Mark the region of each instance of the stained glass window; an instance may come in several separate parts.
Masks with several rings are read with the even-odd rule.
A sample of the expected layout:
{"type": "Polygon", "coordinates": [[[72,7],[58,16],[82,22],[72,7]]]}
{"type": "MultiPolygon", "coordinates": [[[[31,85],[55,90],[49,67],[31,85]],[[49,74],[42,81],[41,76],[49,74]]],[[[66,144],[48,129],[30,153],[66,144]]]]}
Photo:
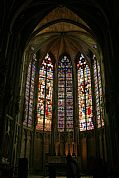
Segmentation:
{"type": "Polygon", "coordinates": [[[94,76],[95,86],[95,90],[96,104],[95,102],[96,108],[96,120],[97,126],[98,128],[104,125],[103,114],[103,110],[102,103],[103,105],[102,97],[103,99],[102,94],[102,87],[101,80],[100,67],[99,63],[95,57],[94,55],[93,59],[94,57],[94,76]]]}
{"type": "Polygon", "coordinates": [[[86,62],[86,61],[82,54],[77,64],[78,83],[78,97],[79,113],[79,125],[80,131],[84,131],[93,129],[94,127],[92,121],[92,101],[91,84],[91,78],[90,69],[87,63],[86,62]]]}
{"type": "Polygon", "coordinates": [[[36,59],[34,58],[36,57],[34,53],[33,56],[33,58],[31,62],[29,63],[26,82],[25,98],[25,119],[23,124],[26,126],[31,127],[33,123],[33,107],[34,101],[33,103],[34,99],[34,88],[35,74],[36,70],[35,63],[36,59]]]}
{"type": "Polygon", "coordinates": [[[39,72],[38,90],[38,94],[37,109],[37,122],[36,129],[39,130],[50,131],[51,129],[52,111],[52,101],[53,83],[53,67],[51,59],[48,54],[47,55],[43,61],[40,67],[39,72]]]}
{"type": "MultiPolygon", "coordinates": [[[[58,100],[58,111],[57,118],[55,118],[58,122],[58,130],[62,132],[63,131],[73,131],[73,118],[75,115],[73,108],[74,104],[73,92],[73,70],[71,60],[67,56],[63,56],[58,63],[58,86],[53,86],[53,80],[55,80],[53,77],[53,66],[52,61],[49,55],[47,54],[39,68],[39,72],[36,68],[36,56],[34,53],[28,67],[26,83],[25,98],[25,118],[23,124],[28,127],[31,127],[33,124],[33,109],[35,105],[35,101],[37,103],[36,114],[36,119],[37,123],[36,128],[38,130],[51,131],[52,113],[52,98],[53,88],[58,87],[58,100]],[[39,87],[37,89],[38,95],[37,100],[34,98],[35,94],[35,84],[39,87]],[[38,85],[37,85],[35,77],[36,77],[36,71],[38,71],[38,85]]],[[[78,97],[79,119],[79,125],[80,131],[92,130],[94,127],[92,120],[93,116],[92,109],[92,97],[95,97],[96,119],[97,127],[99,128],[104,125],[104,114],[103,101],[102,90],[101,71],[99,63],[94,55],[93,57],[94,63],[93,67],[94,71],[94,92],[92,96],[91,83],[91,74],[89,66],[82,54],[77,63],[77,68],[78,93],[78,97]]]]}
{"type": "Polygon", "coordinates": [[[73,89],[72,72],[72,67],[71,62],[66,56],[62,56],[64,57],[59,61],[58,68],[58,130],[61,131],[67,130],[69,131],[73,130],[73,89]]]}

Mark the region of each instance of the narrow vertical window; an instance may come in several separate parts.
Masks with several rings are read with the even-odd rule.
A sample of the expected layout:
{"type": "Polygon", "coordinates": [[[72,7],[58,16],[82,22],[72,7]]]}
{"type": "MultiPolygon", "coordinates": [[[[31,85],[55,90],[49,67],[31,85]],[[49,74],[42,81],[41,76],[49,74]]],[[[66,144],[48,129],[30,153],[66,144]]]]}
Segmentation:
{"type": "Polygon", "coordinates": [[[78,98],[79,114],[79,123],[80,131],[84,131],[93,129],[94,127],[92,121],[92,101],[91,84],[91,80],[90,69],[87,63],[86,62],[86,61],[82,54],[77,64],[78,83],[78,98]]]}
{"type": "Polygon", "coordinates": [[[103,114],[103,107],[101,107],[103,102],[102,99],[103,98],[102,95],[102,85],[101,80],[100,67],[99,63],[96,59],[94,55],[94,76],[95,86],[95,90],[96,106],[96,116],[97,126],[98,128],[104,125],[103,114]]]}
{"type": "Polygon", "coordinates": [[[35,54],[33,54],[33,58],[31,62],[29,63],[26,82],[25,98],[25,119],[23,124],[26,126],[31,127],[33,123],[33,106],[34,102],[33,104],[34,98],[34,85],[36,68],[35,67],[35,54]]]}
{"type": "Polygon", "coordinates": [[[37,122],[36,129],[40,130],[49,131],[51,130],[51,126],[52,112],[52,101],[53,83],[53,67],[51,59],[48,54],[47,55],[43,61],[40,67],[39,73],[38,90],[38,94],[37,111],[37,122]]]}
{"type": "Polygon", "coordinates": [[[58,68],[58,130],[61,131],[65,131],[63,130],[69,131],[73,130],[73,92],[72,69],[71,61],[65,56],[63,56],[63,58],[59,61],[58,68]]]}

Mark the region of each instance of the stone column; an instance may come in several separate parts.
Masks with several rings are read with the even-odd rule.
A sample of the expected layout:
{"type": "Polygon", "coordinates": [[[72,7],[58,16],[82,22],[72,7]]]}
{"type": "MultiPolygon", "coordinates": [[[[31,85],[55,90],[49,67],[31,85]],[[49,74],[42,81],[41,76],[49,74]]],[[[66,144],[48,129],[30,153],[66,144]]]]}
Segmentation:
{"type": "Polygon", "coordinates": [[[52,104],[53,102],[52,107],[53,105],[52,112],[52,117],[51,132],[51,147],[50,151],[51,150],[50,154],[52,155],[56,155],[55,145],[56,141],[57,129],[57,109],[58,105],[57,101],[58,93],[58,86],[57,88],[58,84],[58,77],[57,79],[58,75],[57,77],[58,73],[56,72],[59,72],[55,69],[57,69],[58,63],[53,64],[54,66],[54,73],[53,88],[53,99],[52,104]]]}

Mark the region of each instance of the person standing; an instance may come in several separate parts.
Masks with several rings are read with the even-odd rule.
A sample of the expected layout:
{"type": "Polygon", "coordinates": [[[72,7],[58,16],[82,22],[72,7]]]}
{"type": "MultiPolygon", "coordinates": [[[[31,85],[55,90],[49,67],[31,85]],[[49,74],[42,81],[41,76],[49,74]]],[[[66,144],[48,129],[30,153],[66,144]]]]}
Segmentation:
{"type": "Polygon", "coordinates": [[[52,165],[50,165],[49,168],[49,178],[56,178],[56,171],[54,166],[52,165]]]}
{"type": "Polygon", "coordinates": [[[73,159],[71,155],[67,155],[66,160],[67,161],[66,168],[66,177],[69,178],[80,178],[80,170],[77,162],[73,159]]]}

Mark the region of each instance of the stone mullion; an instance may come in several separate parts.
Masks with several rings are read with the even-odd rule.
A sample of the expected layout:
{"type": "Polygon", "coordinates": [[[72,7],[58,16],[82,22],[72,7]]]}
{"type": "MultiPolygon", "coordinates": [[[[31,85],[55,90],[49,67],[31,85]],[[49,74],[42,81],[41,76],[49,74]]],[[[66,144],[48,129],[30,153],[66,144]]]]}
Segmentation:
{"type": "MultiPolygon", "coordinates": [[[[106,117],[104,114],[104,84],[102,83],[106,83],[105,82],[103,78],[104,77],[103,74],[104,69],[103,68],[103,64],[100,63],[102,62],[101,60],[99,64],[100,64],[100,76],[101,80],[102,94],[102,101],[101,102],[103,103],[100,103],[101,111],[100,119],[101,123],[101,126],[103,126],[102,123],[102,119],[104,121],[104,117],[106,117]]],[[[107,123],[104,122],[104,126],[101,131],[101,138],[102,142],[101,140],[102,148],[103,159],[106,161],[107,156],[105,150],[106,149],[105,146],[106,148],[105,139],[105,134],[106,132],[105,127],[106,129],[105,124],[107,123]]]]}
{"type": "Polygon", "coordinates": [[[97,126],[97,118],[96,107],[96,103],[95,88],[94,73],[94,62],[92,58],[91,59],[91,70],[90,68],[91,72],[91,81],[92,95],[92,110],[93,116],[92,120],[93,118],[94,131],[94,135],[96,147],[96,157],[98,158],[100,156],[99,152],[100,154],[99,147],[99,138],[97,126]]]}
{"type": "MultiPolygon", "coordinates": [[[[29,54],[27,51],[25,54],[27,55],[22,59],[24,59],[23,68],[21,76],[21,82],[22,86],[21,84],[20,99],[19,107],[20,111],[18,117],[19,129],[18,140],[18,144],[17,157],[21,156],[20,155],[21,149],[21,143],[23,132],[23,123],[25,115],[24,111],[25,105],[25,93],[26,85],[25,87],[27,74],[28,66],[28,65],[30,61],[29,59],[31,59],[31,52],[29,54]]],[[[31,51],[31,49],[32,48],[28,49],[31,51]]]]}
{"type": "Polygon", "coordinates": [[[44,78],[45,82],[45,87],[44,91],[45,89],[44,98],[44,112],[43,121],[43,125],[42,138],[42,168],[44,171],[45,167],[45,161],[44,163],[45,157],[45,151],[46,153],[45,144],[46,137],[45,126],[45,121],[46,113],[45,115],[46,105],[46,92],[47,78],[47,63],[46,65],[46,69],[45,67],[46,73],[44,78]]]}
{"type": "Polygon", "coordinates": [[[26,150],[26,157],[28,160],[28,168],[30,172],[30,167],[31,159],[30,161],[31,155],[31,136],[30,131],[27,130],[27,137],[26,150]]]}
{"type": "Polygon", "coordinates": [[[100,67],[100,74],[103,74],[99,76],[101,77],[102,94],[102,103],[103,103],[101,107],[102,107],[102,116],[100,116],[104,118],[103,119],[104,123],[104,127],[102,133],[103,133],[102,136],[102,141],[103,155],[104,160],[107,161],[107,154],[108,156],[107,151],[108,153],[107,146],[106,131],[106,127],[108,127],[107,123],[104,121],[107,121],[107,119],[104,119],[105,118],[107,118],[104,112],[105,112],[105,107],[104,102],[105,104],[104,92],[105,94],[104,88],[105,84],[104,75],[104,67],[102,62],[101,64],[102,60],[101,59],[100,64],[101,62],[100,67]],[[106,153],[105,151],[106,149],[106,153]]]}
{"type": "MultiPolygon", "coordinates": [[[[21,148],[19,148],[19,134],[20,126],[17,122],[16,127],[17,127],[16,131],[17,129],[16,136],[16,152],[15,159],[13,165],[14,163],[14,166],[15,168],[18,163],[18,159],[16,159],[20,157],[20,152],[21,148]]],[[[20,141],[21,141],[21,140],[20,139],[20,141]]]]}
{"type": "Polygon", "coordinates": [[[106,162],[107,162],[107,157],[108,153],[107,148],[106,137],[106,133],[104,128],[103,130],[102,140],[103,144],[103,157],[106,162]]]}
{"type": "Polygon", "coordinates": [[[20,99],[19,107],[20,111],[18,117],[18,131],[19,129],[18,133],[19,132],[18,136],[17,151],[17,157],[20,157],[21,151],[21,144],[23,133],[23,124],[25,113],[24,114],[25,102],[24,104],[25,100],[25,93],[26,85],[25,87],[26,81],[27,72],[28,66],[28,62],[30,62],[26,59],[29,59],[30,54],[28,53],[27,52],[27,57],[24,57],[24,61],[22,73],[21,78],[21,84],[20,99]]]}
{"type": "Polygon", "coordinates": [[[25,159],[26,155],[27,144],[28,134],[26,130],[24,141],[24,157],[25,159]]]}
{"type": "Polygon", "coordinates": [[[58,109],[58,102],[57,104],[58,96],[58,86],[57,88],[58,84],[58,70],[57,72],[58,63],[53,64],[55,65],[54,69],[54,73],[53,86],[53,94],[52,99],[53,97],[53,102],[52,107],[53,105],[52,112],[52,122],[51,133],[52,131],[51,138],[51,153],[52,155],[56,155],[55,148],[56,139],[57,127],[56,127],[58,123],[58,122],[57,118],[58,119],[57,115],[58,109]]]}
{"type": "Polygon", "coordinates": [[[24,115],[25,101],[25,95],[26,85],[27,73],[28,69],[29,59],[31,55],[32,54],[27,53],[25,57],[24,58],[23,70],[22,71],[23,76],[21,77],[21,81],[22,85],[21,83],[22,87],[21,85],[20,98],[21,96],[20,105],[20,110],[19,121],[22,125],[24,120],[23,117],[24,119],[24,115]]]}
{"type": "Polygon", "coordinates": [[[105,149],[104,136],[105,136],[104,133],[104,129],[101,129],[101,133],[100,131],[101,136],[101,140],[102,152],[102,156],[104,160],[106,160],[105,157],[105,149]]]}
{"type": "MultiPolygon", "coordinates": [[[[31,131],[31,139],[30,146],[31,144],[30,152],[30,156],[29,154],[30,158],[29,157],[30,160],[30,164],[29,162],[30,169],[33,169],[34,165],[34,145],[35,139],[36,133],[35,135],[34,129],[32,133],[31,131]]],[[[32,173],[32,170],[31,171],[32,173]]]]}
{"type": "MultiPolygon", "coordinates": [[[[30,156],[31,154],[30,159],[30,169],[34,167],[34,145],[36,133],[36,128],[37,120],[36,122],[37,113],[36,115],[37,107],[38,92],[38,88],[37,85],[38,87],[39,76],[39,72],[37,73],[36,71],[35,76],[35,80],[36,82],[34,86],[34,97],[33,108],[34,106],[33,113],[33,130],[31,136],[31,141],[30,145],[31,143],[30,156]]],[[[37,70],[39,71],[39,57],[40,59],[39,50],[36,54],[36,58],[37,60],[35,64],[37,70]]],[[[32,173],[32,170],[31,171],[32,173]]]]}
{"type": "MultiPolygon", "coordinates": [[[[84,62],[82,66],[83,68],[83,79],[84,89],[84,93],[85,107],[85,115],[86,129],[85,133],[86,145],[86,150],[87,160],[88,158],[88,137],[89,139],[87,128],[87,108],[86,97],[85,86],[86,88],[85,83],[86,83],[85,72],[86,67],[87,63],[85,66],[84,62]]],[[[87,164],[86,162],[86,166],[87,168],[87,164]]],[[[86,61],[86,60],[84,57],[85,61],[86,61]]]]}
{"type": "Polygon", "coordinates": [[[78,85],[77,74],[76,65],[74,61],[73,66],[73,89],[74,93],[73,91],[74,101],[73,99],[74,103],[74,107],[73,105],[74,111],[73,115],[74,113],[74,147],[76,150],[75,149],[75,154],[77,154],[77,156],[80,156],[81,152],[80,138],[79,123],[79,111],[78,107],[79,109],[78,102],[78,85]]]}
{"type": "Polygon", "coordinates": [[[33,154],[32,149],[33,151],[32,147],[33,149],[32,141],[33,135],[34,134],[30,133],[29,146],[30,146],[29,151],[29,169],[31,174],[32,170],[32,156],[31,155],[33,154]]]}

